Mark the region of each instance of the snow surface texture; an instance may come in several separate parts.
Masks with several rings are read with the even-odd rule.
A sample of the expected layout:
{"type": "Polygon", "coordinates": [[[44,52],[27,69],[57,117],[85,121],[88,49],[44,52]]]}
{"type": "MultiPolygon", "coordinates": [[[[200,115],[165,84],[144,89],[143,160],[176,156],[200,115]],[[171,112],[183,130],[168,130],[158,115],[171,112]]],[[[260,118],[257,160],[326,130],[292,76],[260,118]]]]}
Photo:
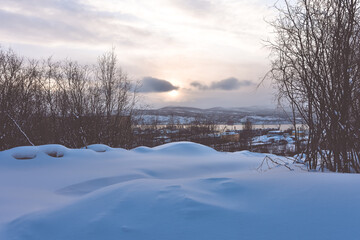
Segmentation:
{"type": "Polygon", "coordinates": [[[360,175],[306,172],[289,160],[270,155],[270,157],[287,166],[276,166],[270,162],[263,162],[265,155],[246,151],[234,153],[220,153],[202,145],[186,142],[168,144],[153,148],[141,147],[129,151],[122,149],[114,149],[104,145],[93,145],[85,149],[68,149],[59,145],[49,145],[34,147],[20,147],[0,152],[0,239],[10,240],[15,239],[37,240],[120,239],[200,240],[283,239],[359,239],[360,190],[357,186],[360,181],[360,175]]]}

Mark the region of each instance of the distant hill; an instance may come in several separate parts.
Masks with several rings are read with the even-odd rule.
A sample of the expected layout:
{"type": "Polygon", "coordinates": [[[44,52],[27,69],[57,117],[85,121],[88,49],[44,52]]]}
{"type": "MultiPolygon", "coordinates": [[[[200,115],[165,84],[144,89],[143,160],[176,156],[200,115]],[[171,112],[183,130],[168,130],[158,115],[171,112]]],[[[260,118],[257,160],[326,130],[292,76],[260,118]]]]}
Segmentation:
{"type": "Polygon", "coordinates": [[[158,109],[139,110],[139,115],[143,116],[143,124],[150,124],[156,122],[159,124],[167,124],[172,121],[174,123],[187,124],[199,120],[206,121],[210,121],[217,124],[241,124],[248,119],[254,124],[285,124],[290,123],[286,113],[284,111],[261,107],[236,107],[232,108],[216,107],[204,109],[198,108],[178,106],[169,106],[158,109]]]}

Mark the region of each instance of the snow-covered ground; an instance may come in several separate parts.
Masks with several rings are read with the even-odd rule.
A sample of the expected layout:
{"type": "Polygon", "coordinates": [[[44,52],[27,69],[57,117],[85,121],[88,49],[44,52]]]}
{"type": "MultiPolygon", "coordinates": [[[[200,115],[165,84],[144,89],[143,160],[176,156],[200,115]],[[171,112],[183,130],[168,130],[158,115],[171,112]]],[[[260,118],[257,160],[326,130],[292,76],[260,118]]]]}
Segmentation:
{"type": "Polygon", "coordinates": [[[360,175],[309,172],[288,160],[269,155],[273,159],[286,166],[275,166],[270,160],[263,162],[266,155],[247,151],[232,153],[221,153],[204,146],[187,142],[168,144],[153,148],[141,147],[129,151],[122,149],[115,149],[102,145],[94,145],[87,149],[70,149],[57,145],[48,145],[36,147],[20,147],[0,152],[0,239],[8,240],[15,239],[37,240],[122,239],[199,240],[284,239],[288,240],[301,239],[359,239],[360,191],[358,187],[360,175]]]}

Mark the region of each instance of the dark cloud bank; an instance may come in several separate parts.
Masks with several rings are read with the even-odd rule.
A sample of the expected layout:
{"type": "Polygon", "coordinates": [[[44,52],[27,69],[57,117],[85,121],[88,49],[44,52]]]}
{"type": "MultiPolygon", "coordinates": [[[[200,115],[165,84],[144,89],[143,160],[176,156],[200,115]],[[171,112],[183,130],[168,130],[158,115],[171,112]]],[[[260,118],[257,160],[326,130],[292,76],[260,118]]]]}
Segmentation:
{"type": "Polygon", "coordinates": [[[142,80],[142,85],[139,90],[141,92],[168,92],[170,91],[179,89],[179,87],[175,86],[168,81],[151,77],[144,77],[142,80]]]}
{"type": "Polygon", "coordinates": [[[215,82],[214,82],[209,86],[196,81],[192,82],[191,85],[192,86],[201,90],[223,90],[227,91],[236,90],[242,87],[251,86],[255,85],[254,83],[248,80],[239,80],[236,78],[232,77],[226,79],[215,82]]]}

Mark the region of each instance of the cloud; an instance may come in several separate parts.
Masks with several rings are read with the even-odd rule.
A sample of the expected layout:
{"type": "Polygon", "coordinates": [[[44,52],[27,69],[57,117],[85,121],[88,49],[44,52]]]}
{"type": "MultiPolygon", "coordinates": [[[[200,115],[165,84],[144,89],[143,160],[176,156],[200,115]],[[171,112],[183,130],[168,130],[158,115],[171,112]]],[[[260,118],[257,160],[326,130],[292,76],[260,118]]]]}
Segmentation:
{"type": "Polygon", "coordinates": [[[114,43],[128,47],[134,47],[142,44],[142,42],[152,36],[150,32],[142,27],[131,25],[142,21],[134,15],[128,13],[104,11],[95,8],[88,4],[82,3],[78,0],[66,0],[62,1],[58,0],[22,0],[16,1],[2,0],[4,1],[0,8],[0,21],[4,23],[0,27],[0,34],[6,36],[3,40],[11,42],[37,44],[41,43],[54,44],[72,44],[74,43],[88,45],[98,44],[111,45],[114,43]]]}
{"type": "Polygon", "coordinates": [[[51,22],[36,16],[27,16],[16,13],[8,12],[0,9],[0,21],[8,23],[0,28],[0,32],[5,32],[12,35],[19,36],[25,35],[32,36],[28,38],[38,38],[34,36],[40,36],[44,39],[49,40],[55,37],[60,37],[73,40],[71,41],[81,41],[85,38],[92,38],[95,36],[84,29],[54,20],[51,22]]]}
{"type": "Polygon", "coordinates": [[[231,90],[239,89],[239,88],[248,86],[255,85],[254,83],[248,80],[238,80],[237,78],[231,77],[217,82],[213,82],[211,86],[212,89],[231,90]]]}
{"type": "Polygon", "coordinates": [[[211,89],[208,87],[210,86],[204,85],[201,83],[197,81],[193,81],[195,82],[191,82],[190,85],[201,90],[206,90],[211,89]]]}
{"type": "Polygon", "coordinates": [[[142,85],[139,90],[141,92],[168,92],[170,91],[179,89],[179,87],[175,86],[171,83],[169,81],[155,78],[151,77],[144,77],[142,80],[142,85]]]}
{"type": "Polygon", "coordinates": [[[232,77],[226,79],[215,82],[212,82],[211,86],[205,85],[197,81],[192,82],[191,85],[192,86],[198,89],[203,90],[221,90],[228,91],[240,89],[240,88],[249,86],[253,86],[256,84],[248,80],[239,80],[236,78],[232,77]]]}

